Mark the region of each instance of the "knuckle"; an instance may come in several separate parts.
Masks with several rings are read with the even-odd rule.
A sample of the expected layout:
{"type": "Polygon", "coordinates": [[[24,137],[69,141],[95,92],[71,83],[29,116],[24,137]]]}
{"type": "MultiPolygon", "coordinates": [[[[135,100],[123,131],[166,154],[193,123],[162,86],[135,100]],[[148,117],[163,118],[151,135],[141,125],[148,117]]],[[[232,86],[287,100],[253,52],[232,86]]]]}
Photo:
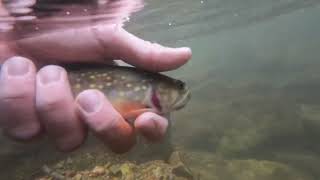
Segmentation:
{"type": "Polygon", "coordinates": [[[33,98],[33,97],[30,92],[11,92],[9,93],[5,93],[0,95],[0,104],[5,105],[11,107],[11,104],[14,108],[17,105],[25,103],[29,103],[32,104],[33,98]]]}
{"type": "Polygon", "coordinates": [[[28,82],[28,81],[24,83],[12,81],[13,82],[1,84],[0,91],[0,103],[8,104],[15,103],[24,102],[32,100],[33,101],[35,91],[33,90],[35,89],[33,84],[31,83],[33,82],[28,82]]]}
{"type": "Polygon", "coordinates": [[[108,117],[108,121],[101,121],[101,124],[96,124],[95,127],[96,127],[95,129],[96,133],[101,134],[107,134],[108,136],[112,136],[118,134],[118,133],[120,129],[118,124],[121,119],[121,117],[113,115],[112,117],[112,115],[108,117]]]}
{"type": "Polygon", "coordinates": [[[38,100],[36,103],[36,107],[37,111],[44,112],[56,111],[57,109],[62,108],[63,108],[63,99],[55,98],[45,98],[47,99],[38,100]]]}
{"type": "Polygon", "coordinates": [[[112,25],[104,26],[98,25],[100,26],[94,26],[90,27],[90,31],[92,32],[92,36],[93,35],[95,40],[98,41],[99,45],[103,47],[105,47],[109,45],[114,43],[114,39],[115,39],[120,29],[116,28],[116,25],[112,25]],[[108,34],[108,36],[104,36],[107,34],[108,34]]]}
{"type": "Polygon", "coordinates": [[[35,138],[41,134],[41,127],[39,123],[35,122],[31,123],[20,125],[19,124],[14,127],[6,128],[3,129],[3,131],[4,135],[14,140],[19,141],[27,141],[31,140],[35,138]]]}

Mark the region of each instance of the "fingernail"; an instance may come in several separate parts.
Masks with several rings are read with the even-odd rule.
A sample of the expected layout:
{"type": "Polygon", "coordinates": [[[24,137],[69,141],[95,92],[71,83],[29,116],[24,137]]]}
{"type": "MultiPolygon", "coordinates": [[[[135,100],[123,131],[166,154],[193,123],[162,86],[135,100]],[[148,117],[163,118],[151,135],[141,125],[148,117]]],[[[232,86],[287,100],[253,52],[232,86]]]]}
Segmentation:
{"type": "Polygon", "coordinates": [[[98,110],[100,106],[102,101],[100,100],[102,99],[98,92],[94,90],[86,90],[79,94],[77,101],[81,108],[88,113],[92,113],[98,111],[98,110]]]}
{"type": "Polygon", "coordinates": [[[153,117],[151,120],[153,121],[153,125],[156,131],[157,129],[159,132],[164,134],[166,130],[168,125],[168,121],[161,117],[162,118],[158,117],[153,117]]]}
{"type": "Polygon", "coordinates": [[[38,74],[39,74],[40,82],[45,85],[51,83],[59,81],[61,78],[61,74],[63,70],[62,68],[57,66],[51,65],[49,66],[47,66],[41,69],[38,74]]]}
{"type": "Polygon", "coordinates": [[[30,69],[30,65],[29,61],[24,58],[20,57],[14,57],[10,59],[4,64],[7,66],[7,72],[9,76],[22,76],[28,73],[30,69]]]}
{"type": "Polygon", "coordinates": [[[138,117],[138,118],[140,118],[135,121],[135,126],[138,127],[143,131],[151,131],[145,133],[156,134],[165,134],[166,130],[168,126],[168,120],[165,118],[156,114],[155,114],[147,112],[138,117]]]}

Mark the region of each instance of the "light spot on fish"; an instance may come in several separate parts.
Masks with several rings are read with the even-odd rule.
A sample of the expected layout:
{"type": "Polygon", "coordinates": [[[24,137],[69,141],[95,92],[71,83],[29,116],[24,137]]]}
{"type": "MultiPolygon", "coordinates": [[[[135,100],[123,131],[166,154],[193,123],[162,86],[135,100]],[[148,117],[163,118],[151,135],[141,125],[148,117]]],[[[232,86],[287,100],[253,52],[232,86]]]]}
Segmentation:
{"type": "Polygon", "coordinates": [[[127,78],[125,76],[121,76],[121,79],[124,80],[127,78]]]}
{"type": "Polygon", "coordinates": [[[131,86],[132,88],[132,84],[128,83],[127,82],[126,87],[130,88],[131,86]]]}
{"type": "Polygon", "coordinates": [[[147,86],[143,85],[141,88],[144,90],[148,89],[147,88],[147,86]]]}
{"type": "Polygon", "coordinates": [[[79,74],[83,77],[87,75],[84,73],[79,74]]]}
{"type": "Polygon", "coordinates": [[[89,87],[91,88],[95,88],[97,86],[94,84],[90,84],[89,87]]]}
{"type": "Polygon", "coordinates": [[[88,78],[93,79],[97,78],[93,75],[92,75],[88,78]]]}
{"type": "Polygon", "coordinates": [[[81,84],[78,83],[73,86],[77,89],[80,89],[81,88],[81,84]]]}
{"type": "Polygon", "coordinates": [[[115,78],[113,81],[113,83],[117,83],[118,82],[115,78]]]}
{"type": "Polygon", "coordinates": [[[100,89],[103,89],[105,87],[102,85],[98,85],[99,90],[100,89]]]}
{"type": "Polygon", "coordinates": [[[108,75],[108,73],[103,73],[102,75],[103,77],[107,77],[108,75]]]}
{"type": "Polygon", "coordinates": [[[134,91],[136,91],[136,92],[140,90],[140,88],[141,87],[138,86],[134,87],[134,91]]]}
{"type": "Polygon", "coordinates": [[[125,94],[123,91],[120,91],[119,94],[119,96],[123,97],[125,94]]]}
{"type": "Polygon", "coordinates": [[[106,86],[111,86],[112,84],[113,83],[110,82],[106,83],[106,86]]]}
{"type": "Polygon", "coordinates": [[[107,80],[111,80],[112,78],[109,76],[106,77],[107,80]]]}
{"type": "Polygon", "coordinates": [[[126,94],[127,97],[130,97],[134,96],[134,92],[132,91],[127,91],[126,94]]]}
{"type": "Polygon", "coordinates": [[[82,80],[79,78],[77,78],[76,81],[79,82],[82,80]]]}

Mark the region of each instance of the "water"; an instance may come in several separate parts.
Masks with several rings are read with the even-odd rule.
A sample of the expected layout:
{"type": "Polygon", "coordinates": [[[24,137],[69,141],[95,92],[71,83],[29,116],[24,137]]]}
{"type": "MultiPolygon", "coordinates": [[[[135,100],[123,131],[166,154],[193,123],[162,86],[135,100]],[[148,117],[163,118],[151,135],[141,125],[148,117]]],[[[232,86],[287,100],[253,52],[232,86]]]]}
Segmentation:
{"type": "MultiPolygon", "coordinates": [[[[171,131],[171,141],[175,149],[186,152],[186,164],[203,179],[241,180],[262,179],[294,179],[315,180],[320,178],[320,148],[319,144],[320,130],[320,76],[318,72],[320,67],[320,38],[319,33],[320,3],[315,0],[300,1],[296,0],[205,0],[201,1],[181,0],[167,0],[163,1],[149,0],[144,10],[134,15],[126,26],[126,29],[144,39],[172,46],[192,46],[193,58],[185,67],[167,74],[184,79],[192,88],[192,100],[185,109],[173,115],[173,125],[171,131]]],[[[44,140],[39,143],[25,145],[15,144],[2,138],[2,148],[0,152],[1,163],[0,176],[13,177],[11,173],[34,172],[43,165],[72,155],[56,153],[44,140]],[[30,162],[34,162],[32,168],[27,167],[30,162]],[[53,157],[46,157],[49,152],[53,157]]],[[[98,142],[92,142],[74,154],[101,149],[98,142]]]]}

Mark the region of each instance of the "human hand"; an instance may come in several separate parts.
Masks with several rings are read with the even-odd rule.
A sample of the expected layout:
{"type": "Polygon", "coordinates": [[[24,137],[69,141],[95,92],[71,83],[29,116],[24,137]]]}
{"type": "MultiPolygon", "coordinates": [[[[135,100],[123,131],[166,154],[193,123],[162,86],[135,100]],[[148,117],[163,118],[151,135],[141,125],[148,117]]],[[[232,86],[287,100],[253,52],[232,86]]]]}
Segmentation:
{"type": "Polygon", "coordinates": [[[0,85],[0,124],[5,134],[14,139],[23,141],[32,139],[36,136],[45,133],[50,137],[58,149],[64,151],[70,151],[80,146],[85,139],[87,132],[87,126],[92,131],[115,152],[126,152],[135,144],[136,134],[139,133],[151,141],[159,141],[164,137],[168,123],[167,119],[151,112],[140,114],[134,122],[134,127],[128,124],[112,106],[106,97],[99,90],[85,90],[75,98],[72,95],[66,72],[62,67],[46,64],[57,63],[90,62],[101,63],[110,62],[115,59],[121,59],[128,63],[140,68],[152,71],[163,71],[175,69],[187,62],[191,57],[191,52],[189,48],[180,48],[176,49],[163,47],[157,44],[153,44],[138,38],[119,27],[112,25],[99,25],[92,27],[86,27],[75,29],[63,30],[20,40],[1,49],[0,44],[0,52],[4,54],[10,51],[28,58],[14,57],[5,61],[1,68],[0,85]],[[36,66],[43,66],[37,73],[36,66]]]}

